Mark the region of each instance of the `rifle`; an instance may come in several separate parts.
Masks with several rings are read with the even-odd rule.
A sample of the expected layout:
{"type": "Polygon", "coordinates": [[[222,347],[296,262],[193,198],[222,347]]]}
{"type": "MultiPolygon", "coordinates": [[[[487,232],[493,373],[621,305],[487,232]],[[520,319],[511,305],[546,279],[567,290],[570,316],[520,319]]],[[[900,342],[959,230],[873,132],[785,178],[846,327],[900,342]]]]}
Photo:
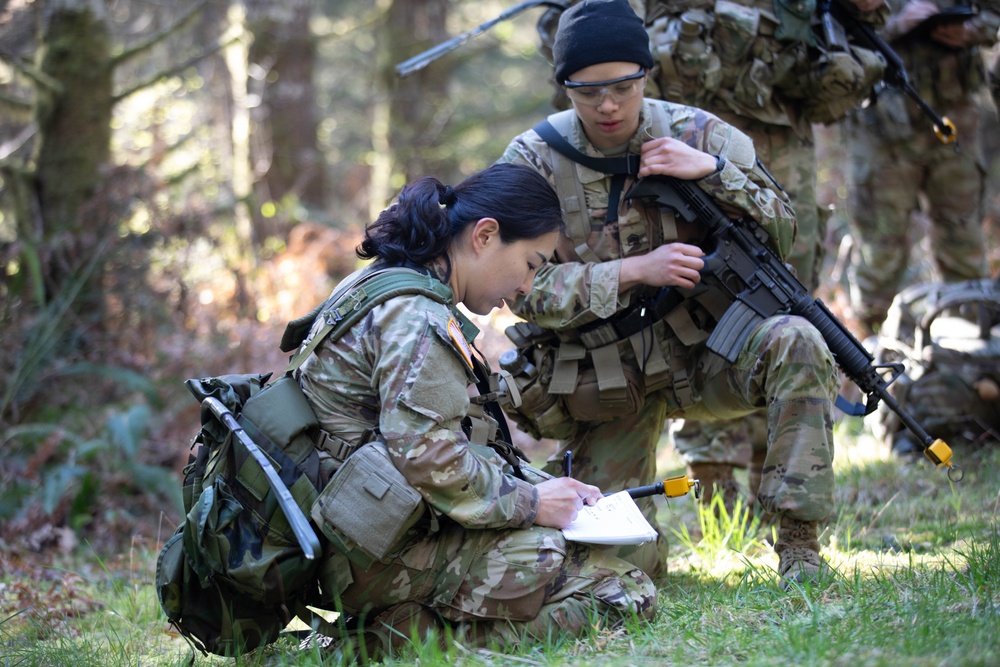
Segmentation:
{"type": "Polygon", "coordinates": [[[840,368],[866,394],[867,402],[852,404],[838,395],[836,406],[851,416],[866,415],[875,410],[880,400],[900,417],[903,424],[917,437],[925,455],[936,465],[949,467],[949,477],[958,482],[964,474],[962,468],[951,463],[951,449],[943,440],[932,438],[910,414],[888,392],[889,385],[903,373],[902,364],[875,365],[873,356],[830,311],[820,298],[816,300],[768,245],[769,235],[749,216],[734,220],[725,215],[713,199],[694,183],[667,176],[658,175],[640,179],[625,195],[626,199],[649,198],[688,222],[704,225],[708,229],[705,263],[701,273],[706,283],[715,285],[734,299],[707,340],[707,347],[730,362],[735,360],[754,329],[763,319],[780,314],[802,316],[818,329],[840,368]],[[893,371],[892,377],[886,380],[879,371],[893,371]]]}
{"type": "Polygon", "coordinates": [[[460,46],[470,39],[483,33],[499,22],[512,18],[530,8],[542,5],[563,10],[567,9],[563,3],[540,0],[527,0],[504,11],[498,16],[482,24],[471,30],[461,34],[396,65],[395,69],[398,76],[402,78],[422,69],[435,60],[460,46]]]}
{"type": "Polygon", "coordinates": [[[911,82],[902,59],[877,32],[871,25],[862,21],[856,17],[838,0],[822,0],[820,4],[820,13],[825,25],[827,16],[831,15],[848,33],[859,46],[881,54],[886,62],[884,78],[885,84],[901,90],[915,102],[924,114],[931,119],[935,135],[944,144],[954,143],[958,151],[957,130],[954,124],[949,118],[940,116],[920,95],[911,82]]]}
{"type": "Polygon", "coordinates": [[[312,560],[321,549],[317,536],[303,513],[266,455],[248,435],[229,409],[220,401],[213,397],[206,397],[202,402],[202,406],[207,406],[216,417],[246,449],[251,456],[262,469],[269,484],[276,495],[278,503],[285,515],[307,559],[312,560]]]}

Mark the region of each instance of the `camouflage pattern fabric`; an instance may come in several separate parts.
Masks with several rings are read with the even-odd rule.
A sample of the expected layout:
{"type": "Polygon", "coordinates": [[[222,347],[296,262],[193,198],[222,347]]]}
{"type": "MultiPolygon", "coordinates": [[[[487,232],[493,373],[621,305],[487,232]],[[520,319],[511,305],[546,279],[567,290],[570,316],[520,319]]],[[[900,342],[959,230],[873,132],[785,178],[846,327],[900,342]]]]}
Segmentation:
{"type": "MultiPolygon", "coordinates": [[[[985,165],[977,140],[980,109],[976,98],[986,86],[985,65],[978,47],[955,50],[932,42],[897,34],[891,21],[882,32],[903,59],[912,81],[924,99],[940,114],[954,121],[962,150],[938,142],[928,118],[905,95],[891,90],[880,93],[875,104],[851,117],[846,125],[854,186],[851,190],[851,232],[854,244],[849,271],[852,304],[860,321],[871,331],[877,329],[906,278],[911,246],[917,241],[911,231],[910,215],[920,209],[919,194],[926,196],[931,224],[931,250],[933,263],[941,279],[949,283],[986,276],[982,219],[985,165]]],[[[1000,1],[979,2],[979,16],[966,22],[982,46],[995,43],[1000,22],[1000,1]]],[[[893,10],[898,13],[907,3],[893,1],[893,10]]],[[[938,1],[943,9],[953,3],[938,1]]]]}
{"type": "MultiPolygon", "coordinates": [[[[882,66],[872,53],[853,49],[846,43],[827,45],[811,25],[818,3],[812,0],[787,1],[775,0],[646,0],[644,17],[658,64],[651,76],[658,88],[658,96],[675,102],[693,105],[717,113],[732,113],[768,125],[792,126],[805,138],[811,134],[809,123],[829,123],[837,120],[866,97],[881,75],[882,66]],[[695,33],[689,37],[684,34],[687,28],[695,33]]],[[[865,22],[881,25],[889,11],[884,7],[863,14],[850,5],[846,8],[865,22]]]]}
{"type": "MultiPolygon", "coordinates": [[[[769,319],[753,334],[735,364],[696,384],[702,400],[687,408],[680,408],[665,390],[647,396],[640,413],[601,423],[584,424],[574,437],[560,442],[559,451],[551,457],[545,469],[557,474],[564,450],[573,451],[574,477],[603,488],[623,488],[643,484],[655,478],[656,450],[666,419],[689,418],[701,425],[717,425],[719,419],[733,419],[767,406],[768,449],[757,499],[767,513],[785,513],[804,522],[826,518],[832,506],[833,474],[832,400],[838,390],[833,361],[818,331],[804,320],[794,317],[778,317],[769,319]]],[[[639,565],[648,572],[661,563],[650,563],[650,558],[663,558],[664,543],[659,554],[649,548],[620,547],[616,554],[639,565]]],[[[655,507],[649,498],[639,503],[655,526],[655,507]]],[[[702,347],[690,353],[705,357],[714,355],[702,347]]]]}
{"type": "MultiPolygon", "coordinates": [[[[655,473],[655,452],[666,418],[733,419],[767,407],[769,424],[768,459],[759,497],[765,508],[806,521],[826,517],[832,505],[832,400],[836,391],[832,358],[817,330],[799,318],[773,318],[766,321],[747,342],[735,364],[720,368],[717,356],[705,350],[704,343],[685,344],[663,319],[649,327],[650,339],[659,341],[664,358],[684,358],[695,399],[687,402],[677,380],[665,387],[648,387],[644,403],[637,413],[600,423],[581,423],[575,435],[560,442],[559,453],[548,464],[553,469],[566,449],[573,451],[579,478],[609,489],[647,482],[655,473]]],[[[565,238],[557,247],[555,260],[538,272],[532,293],[516,305],[518,314],[556,332],[565,341],[579,340],[579,327],[627,308],[641,288],[618,295],[619,259],[649,251],[652,247],[675,240],[664,235],[673,215],[664,211],[650,211],[637,202],[624,205],[617,222],[604,225],[610,176],[580,167],[592,229],[587,239],[565,238]],[[574,249],[584,242],[601,261],[583,263],[574,249]]],[[[663,105],[669,115],[672,136],[711,154],[732,147],[725,170],[697,182],[725,208],[751,214],[765,225],[783,256],[794,238],[795,220],[786,197],[770,189],[771,180],[757,168],[752,146],[746,136],[712,115],[694,108],[646,99],[641,118],[649,119],[649,104],[663,105]],[[724,147],[714,143],[724,133],[730,140],[724,147]]],[[[532,129],[514,138],[500,160],[530,165],[553,181],[553,152],[532,129]]],[[[618,553],[654,573],[662,566],[662,545],[659,554],[648,548],[639,553],[618,553]]],[[[584,153],[597,154],[577,125],[570,142],[584,153]]],[[[643,120],[628,150],[636,152],[649,133],[648,120],[643,120]]],[[[621,346],[623,363],[638,372],[639,365],[631,345],[621,346]]],[[[694,298],[681,304],[696,321],[708,321],[694,298]]],[[[678,239],[695,242],[697,230],[678,229],[678,239]]],[[[646,503],[647,517],[654,514],[652,503],[646,503]]]]}
{"type": "MultiPolygon", "coordinates": [[[[786,194],[775,190],[775,181],[758,165],[752,141],[744,134],[715,115],[693,107],[652,99],[644,99],[638,129],[624,150],[638,154],[643,143],[655,137],[652,130],[652,105],[658,105],[666,115],[670,136],[704,152],[723,157],[726,161],[723,170],[699,180],[699,186],[712,195],[724,210],[751,215],[768,234],[774,250],[782,257],[788,257],[797,232],[796,218],[786,194]]],[[[579,326],[610,315],[616,310],[618,265],[604,263],[627,255],[644,253],[664,240],[664,231],[652,228],[646,213],[637,202],[619,211],[619,220],[606,227],[604,223],[610,189],[610,177],[579,165],[577,169],[583,182],[592,226],[585,242],[603,262],[578,269],[592,274],[592,302],[579,304],[580,308],[593,310],[568,313],[565,319],[538,323],[547,328],[560,329],[570,325],[579,326]]],[[[498,161],[527,164],[552,181],[556,154],[533,129],[512,140],[498,161]]],[[[606,157],[587,140],[578,122],[574,120],[569,141],[577,150],[594,157],[606,157]]],[[[574,258],[573,246],[565,245],[575,240],[566,238],[556,249],[556,259],[574,258]]],[[[666,241],[691,239],[699,236],[702,230],[680,228],[677,237],[666,241]]],[[[554,267],[543,267],[537,276],[535,293],[545,293],[545,275],[554,267]]],[[[632,184],[625,183],[624,192],[632,184]]],[[[658,212],[653,215],[660,222],[658,212]]]]}
{"type": "Polygon", "coordinates": [[[539,498],[532,484],[514,476],[508,465],[489,448],[470,445],[461,424],[469,409],[468,385],[476,380],[463,351],[478,331],[458,310],[420,295],[396,297],[375,308],[337,342],[325,341],[301,368],[300,383],[324,429],[349,441],[357,441],[367,429],[378,429],[398,470],[425,499],[428,510],[400,552],[377,562],[357,548],[344,553],[330,552],[321,577],[325,593],[339,598],[348,613],[370,617],[405,602],[414,601],[462,627],[474,622],[482,640],[512,645],[524,638],[547,637],[550,630],[576,635],[590,627],[595,617],[608,616],[611,623],[633,614],[650,619],[656,611],[656,591],[648,576],[632,564],[563,539],[561,531],[533,526],[539,498]],[[456,339],[456,323],[461,329],[462,341],[456,339]]]}

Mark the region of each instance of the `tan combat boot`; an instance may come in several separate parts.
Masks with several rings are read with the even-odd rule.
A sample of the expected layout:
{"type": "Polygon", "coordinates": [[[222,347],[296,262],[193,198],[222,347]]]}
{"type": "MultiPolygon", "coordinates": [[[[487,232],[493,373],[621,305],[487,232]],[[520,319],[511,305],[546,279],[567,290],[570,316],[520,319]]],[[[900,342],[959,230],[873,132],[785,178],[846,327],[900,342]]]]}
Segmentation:
{"type": "Polygon", "coordinates": [[[734,466],[730,464],[714,463],[702,463],[690,463],[688,470],[689,478],[700,481],[701,491],[701,505],[709,506],[715,493],[721,493],[724,506],[731,516],[740,493],[740,487],[734,477],[734,466]]]}
{"type": "Polygon", "coordinates": [[[774,545],[774,550],[779,556],[778,574],[781,578],[780,586],[783,590],[788,588],[792,582],[801,583],[815,581],[830,568],[819,555],[820,546],[818,540],[817,521],[805,522],[783,515],[780,520],[777,540],[774,545]]]}

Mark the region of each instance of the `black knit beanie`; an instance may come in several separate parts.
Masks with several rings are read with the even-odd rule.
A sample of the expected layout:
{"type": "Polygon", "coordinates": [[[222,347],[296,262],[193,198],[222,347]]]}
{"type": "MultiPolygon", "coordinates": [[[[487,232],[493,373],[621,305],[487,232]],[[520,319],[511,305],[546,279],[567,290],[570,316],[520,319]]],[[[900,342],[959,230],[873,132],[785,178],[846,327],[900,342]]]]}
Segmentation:
{"type": "Polygon", "coordinates": [[[626,0],[584,0],[564,11],[560,18],[553,48],[553,56],[556,82],[562,85],[571,74],[592,65],[607,62],[634,62],[647,69],[652,68],[654,62],[649,46],[649,38],[642,21],[635,13],[626,0]]]}

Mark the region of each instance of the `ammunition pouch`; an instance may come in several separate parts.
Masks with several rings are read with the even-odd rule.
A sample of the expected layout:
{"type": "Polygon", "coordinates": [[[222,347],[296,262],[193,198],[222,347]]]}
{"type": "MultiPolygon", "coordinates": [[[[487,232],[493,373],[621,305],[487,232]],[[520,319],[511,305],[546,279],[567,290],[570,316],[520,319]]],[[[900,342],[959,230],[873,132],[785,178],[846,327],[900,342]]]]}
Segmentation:
{"type": "Polygon", "coordinates": [[[556,335],[529,323],[520,323],[507,329],[507,335],[518,347],[501,356],[500,365],[510,372],[521,392],[522,406],[510,412],[521,429],[538,438],[566,439],[575,434],[580,423],[602,422],[636,414],[643,408],[645,395],[669,388],[674,408],[688,407],[697,400],[689,367],[692,347],[705,341],[708,335],[679,304],[692,296],[697,302],[707,294],[704,290],[688,291],[664,289],[651,298],[640,298],[637,304],[611,318],[580,328],[579,342],[560,341],[556,335]]]}
{"type": "Polygon", "coordinates": [[[640,373],[628,365],[621,365],[623,385],[602,389],[597,370],[593,368],[587,368],[580,371],[575,390],[565,398],[566,409],[575,420],[583,422],[600,422],[638,413],[644,404],[645,384],[640,373]]]}
{"type": "Polygon", "coordinates": [[[545,438],[566,439],[573,436],[577,429],[577,423],[568,412],[561,398],[549,392],[555,366],[557,338],[554,334],[526,321],[508,327],[505,334],[517,345],[515,349],[507,351],[500,359],[500,366],[510,374],[520,393],[521,403],[517,408],[510,405],[503,406],[508,414],[518,425],[520,429],[537,439],[545,438]]]}
{"type": "Polygon", "coordinates": [[[656,16],[647,28],[656,65],[652,75],[664,100],[712,109],[714,98],[721,99],[733,110],[768,123],[783,123],[789,102],[794,102],[803,119],[811,123],[830,123],[840,119],[870,96],[873,86],[881,79],[886,64],[879,53],[846,42],[826,49],[817,46],[814,1],[776,0],[771,10],[734,0],[709,0],[693,5],[685,3],[686,11],[656,16]],[[698,38],[685,41],[682,31],[683,24],[699,26],[698,38]]]}
{"type": "MultiPolygon", "coordinates": [[[[682,18],[666,16],[655,20],[647,29],[650,36],[651,49],[659,71],[652,75],[663,88],[663,99],[697,106],[709,100],[718,89],[722,79],[722,71],[719,56],[702,41],[693,46],[679,45],[682,18]]],[[[708,35],[713,27],[713,15],[698,8],[684,12],[682,19],[699,25],[701,34],[708,35]]]]}
{"type": "Polygon", "coordinates": [[[361,447],[350,456],[335,474],[312,506],[311,513],[313,519],[335,549],[354,560],[390,562],[410,540],[426,534],[427,530],[416,530],[417,524],[427,512],[421,494],[411,486],[395,466],[384,443],[376,440],[361,447]]]}

